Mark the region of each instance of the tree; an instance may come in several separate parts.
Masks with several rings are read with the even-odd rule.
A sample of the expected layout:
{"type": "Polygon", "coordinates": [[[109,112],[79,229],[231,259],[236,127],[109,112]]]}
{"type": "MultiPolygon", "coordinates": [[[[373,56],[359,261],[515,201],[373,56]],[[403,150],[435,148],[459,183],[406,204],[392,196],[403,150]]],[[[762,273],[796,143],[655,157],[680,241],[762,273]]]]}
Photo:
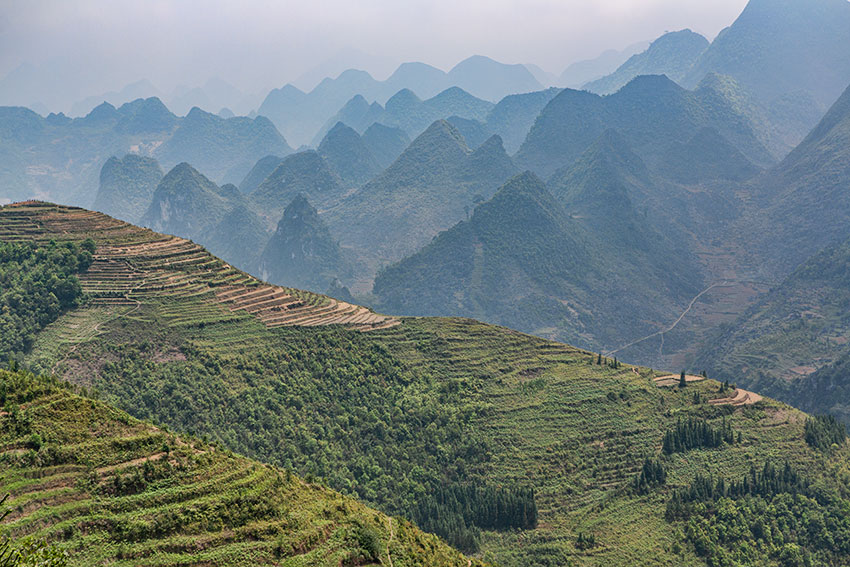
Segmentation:
{"type": "Polygon", "coordinates": [[[679,387],[682,388],[686,387],[687,383],[686,378],[686,374],[684,370],[683,369],[680,375],[679,387]]]}
{"type": "MultiPolygon", "coordinates": [[[[31,538],[15,541],[4,534],[0,537],[0,567],[66,567],[68,558],[64,552],[42,540],[35,540],[31,538]]],[[[11,512],[3,507],[10,494],[6,494],[0,501],[0,522],[11,512]]]]}

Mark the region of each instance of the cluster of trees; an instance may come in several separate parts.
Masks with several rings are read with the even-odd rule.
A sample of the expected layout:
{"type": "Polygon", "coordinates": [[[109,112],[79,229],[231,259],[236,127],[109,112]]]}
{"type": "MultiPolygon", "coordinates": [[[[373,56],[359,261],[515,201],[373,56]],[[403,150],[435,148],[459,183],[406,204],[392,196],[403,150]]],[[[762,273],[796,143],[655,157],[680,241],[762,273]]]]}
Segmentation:
{"type": "Polygon", "coordinates": [[[420,527],[439,535],[458,548],[470,553],[477,551],[480,541],[480,529],[502,530],[513,529],[532,529],[537,527],[537,510],[533,489],[521,488],[484,487],[469,484],[441,487],[430,498],[421,500],[413,510],[411,515],[420,527]]]}
{"type": "MultiPolygon", "coordinates": [[[[65,552],[52,545],[48,545],[45,541],[31,538],[25,538],[21,540],[14,540],[6,534],[0,533],[0,567],[65,567],[67,563],[67,556],[65,552]]],[[[0,499],[0,523],[11,512],[3,506],[10,495],[7,494],[0,499]]]]}
{"type": "Polygon", "coordinates": [[[95,243],[88,239],[79,245],[71,242],[59,244],[53,241],[46,245],[38,245],[32,242],[22,243],[0,243],[0,360],[12,358],[29,350],[37,333],[47,325],[57,319],[62,312],[79,304],[83,296],[79,282],[75,275],[86,270],[92,262],[95,243]]]}
{"type": "MultiPolygon", "coordinates": [[[[675,428],[666,432],[663,441],[663,452],[668,455],[673,453],[682,452],[701,447],[716,448],[726,443],[731,444],[735,442],[735,434],[730,426],[724,420],[720,427],[714,427],[703,419],[689,418],[685,421],[679,421],[675,428]]],[[[737,439],[740,440],[740,432],[737,439]]]]}
{"type": "Polygon", "coordinates": [[[667,471],[660,461],[650,458],[646,458],[643,464],[640,474],[635,479],[633,485],[633,490],[638,494],[647,494],[653,488],[665,484],[667,477],[667,471]]]}
{"type": "Polygon", "coordinates": [[[753,466],[749,473],[736,481],[728,482],[699,474],[690,485],[674,492],[667,505],[667,520],[672,521],[682,520],[685,524],[685,538],[710,567],[728,567],[751,563],[756,556],[768,556],[781,567],[801,567],[811,565],[841,565],[850,552],[850,517],[847,513],[850,502],[836,492],[821,486],[812,485],[786,462],[782,468],[767,462],[760,471],[753,466]]]}
{"type": "Polygon", "coordinates": [[[847,434],[845,425],[837,420],[833,415],[820,415],[812,418],[807,418],[805,425],[805,440],[812,447],[825,451],[831,450],[834,445],[840,446],[844,444],[847,434]]]}
{"type": "MultiPolygon", "coordinates": [[[[479,378],[473,375],[456,376],[451,368],[432,367],[425,370],[408,367],[385,346],[358,333],[332,328],[275,330],[286,339],[271,347],[257,346],[248,355],[230,350],[197,349],[186,342],[179,347],[187,359],[159,365],[153,361],[154,354],[170,348],[156,324],[132,321],[133,344],[91,344],[85,355],[105,361],[92,386],[109,392],[106,400],[139,416],[217,442],[232,449],[293,471],[303,478],[319,480],[332,488],[370,503],[389,514],[411,517],[421,502],[433,509],[422,509],[421,518],[433,518],[433,522],[421,526],[465,549],[475,549],[478,530],[534,526],[537,512],[531,490],[484,488],[482,472],[493,442],[473,425],[480,408],[474,404],[460,403],[462,392],[476,389],[479,378]],[[229,384],[245,384],[234,393],[229,384]],[[434,495],[434,503],[420,495],[434,495]]],[[[416,346],[432,356],[438,356],[441,342],[428,340],[416,346]]],[[[132,490],[138,479],[124,477],[120,490],[132,490]]]]}

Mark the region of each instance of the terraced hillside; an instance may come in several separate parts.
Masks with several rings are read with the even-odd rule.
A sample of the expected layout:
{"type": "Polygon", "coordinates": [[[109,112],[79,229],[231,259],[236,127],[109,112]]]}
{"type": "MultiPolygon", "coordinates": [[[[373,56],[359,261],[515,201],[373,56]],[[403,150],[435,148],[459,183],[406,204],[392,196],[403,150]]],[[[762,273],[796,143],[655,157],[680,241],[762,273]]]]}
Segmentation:
{"type": "MultiPolygon", "coordinates": [[[[210,284],[229,277],[209,266],[168,270],[164,259],[161,270],[191,275],[193,284],[208,286],[208,293],[151,293],[145,296],[104,285],[89,303],[65,313],[39,333],[25,363],[61,375],[138,418],[155,421],[322,483],[391,514],[401,516],[492,563],[508,566],[599,565],[693,566],[734,564],[787,565],[785,555],[815,564],[843,564],[850,555],[850,520],[847,516],[850,451],[835,431],[824,446],[806,442],[811,427],[805,413],[707,378],[666,387],[654,380],[670,374],[636,367],[583,350],[463,318],[403,318],[384,328],[335,325],[271,327],[233,302],[227,291],[249,283],[210,284]],[[793,480],[753,495],[740,478],[772,479],[777,469],[793,480]],[[725,482],[730,491],[704,493],[705,499],[694,505],[691,493],[708,480],[725,482]],[[834,523],[833,544],[817,536],[823,523],[834,523]],[[771,517],[778,508],[789,513],[771,517]]],[[[166,242],[168,238],[76,210],[30,203],[0,210],[3,238],[77,240],[90,236],[96,241],[96,261],[136,261],[121,255],[141,242],[166,242]]],[[[63,514],[65,503],[55,500],[40,515],[63,514]]]]}
{"type": "Polygon", "coordinates": [[[194,438],[180,437],[97,401],[73,394],[67,386],[43,377],[0,370],[0,380],[5,408],[0,414],[0,489],[12,494],[5,504],[11,511],[4,525],[14,539],[27,535],[48,538],[69,554],[69,565],[159,566],[364,565],[466,567],[472,563],[434,537],[423,533],[406,521],[382,515],[351,499],[293,476],[291,472],[258,463],[194,438]]]}
{"type": "Polygon", "coordinates": [[[165,312],[170,325],[209,323],[228,320],[250,314],[269,326],[311,326],[333,324],[345,325],[365,331],[395,325],[397,320],[376,314],[365,308],[307,292],[267,285],[221,261],[193,242],[180,238],[160,234],[125,223],[102,214],[71,207],[64,207],[35,202],[27,202],[0,208],[0,241],[36,240],[42,242],[52,239],[78,240],[90,237],[98,243],[93,264],[80,279],[84,290],[91,296],[92,307],[137,307],[149,301],[185,301],[193,304],[193,308],[165,312]]]}

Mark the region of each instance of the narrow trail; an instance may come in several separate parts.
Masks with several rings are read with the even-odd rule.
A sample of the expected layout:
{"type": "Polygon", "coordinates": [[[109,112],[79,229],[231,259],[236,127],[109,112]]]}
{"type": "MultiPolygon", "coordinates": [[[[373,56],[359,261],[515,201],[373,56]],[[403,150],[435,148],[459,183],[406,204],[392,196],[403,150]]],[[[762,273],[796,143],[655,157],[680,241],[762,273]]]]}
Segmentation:
{"type": "Polygon", "coordinates": [[[715,287],[730,285],[731,281],[725,280],[723,281],[714,283],[703,290],[693,297],[687,307],[673,323],[668,327],[619,347],[617,349],[607,352],[604,356],[611,356],[625,349],[655,337],[661,335],[661,341],[659,355],[663,349],[663,335],[673,330],[684,318],[701,297],[715,287]]]}
{"type": "Polygon", "coordinates": [[[387,541],[386,548],[387,558],[389,567],[393,567],[393,563],[391,558],[390,549],[390,544],[394,537],[394,531],[392,517],[388,517],[389,527],[389,537],[387,541]]]}

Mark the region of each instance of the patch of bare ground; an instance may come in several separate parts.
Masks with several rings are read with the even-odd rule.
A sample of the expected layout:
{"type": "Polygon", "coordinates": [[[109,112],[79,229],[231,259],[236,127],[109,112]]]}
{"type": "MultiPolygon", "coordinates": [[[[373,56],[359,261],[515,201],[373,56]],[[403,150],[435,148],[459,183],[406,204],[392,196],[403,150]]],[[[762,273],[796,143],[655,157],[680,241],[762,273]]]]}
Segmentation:
{"type": "Polygon", "coordinates": [[[727,405],[738,406],[755,404],[764,398],[760,395],[737,387],[730,396],[709,400],[708,404],[717,405],[727,405]]]}

